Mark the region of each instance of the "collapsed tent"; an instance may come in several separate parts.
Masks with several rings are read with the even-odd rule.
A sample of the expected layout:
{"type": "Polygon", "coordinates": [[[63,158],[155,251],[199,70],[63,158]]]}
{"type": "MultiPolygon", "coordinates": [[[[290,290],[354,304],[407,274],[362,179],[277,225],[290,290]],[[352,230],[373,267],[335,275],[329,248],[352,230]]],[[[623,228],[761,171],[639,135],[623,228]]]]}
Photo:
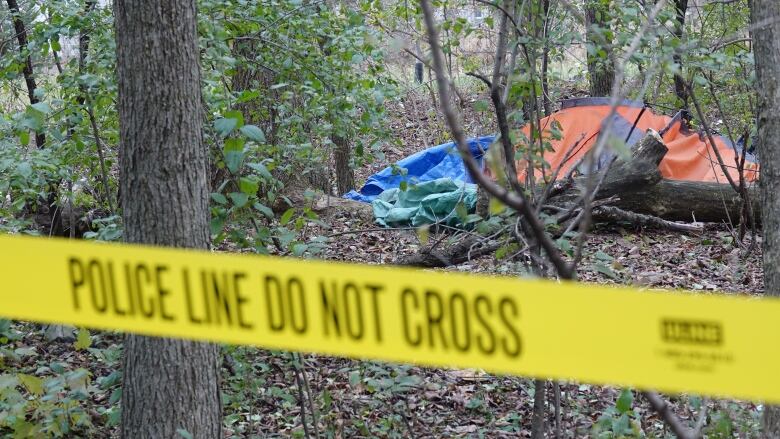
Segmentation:
{"type": "MultiPolygon", "coordinates": [[[[371,202],[385,190],[399,188],[402,182],[407,186],[443,178],[449,178],[457,182],[474,183],[467,171],[455,144],[451,142],[423,150],[399,161],[396,165],[387,168],[369,177],[363,187],[358,191],[353,190],[343,196],[345,198],[365,202],[371,202]]],[[[469,140],[468,145],[471,153],[481,165],[484,153],[495,140],[495,136],[485,136],[469,140]]]]}
{"type": "MultiPolygon", "coordinates": [[[[610,117],[609,98],[580,98],[562,101],[561,110],[540,120],[541,143],[548,143],[543,156],[548,165],[544,172],[534,165],[536,178],[549,178],[553,170],[557,170],[560,178],[573,169],[585,174],[599,170],[610,163],[615,153],[611,147],[594,160],[594,169],[589,169],[585,156],[597,143],[602,130],[609,121],[611,138],[607,140],[607,145],[632,147],[651,129],[659,133],[668,150],[659,164],[659,169],[664,179],[714,183],[727,183],[726,172],[736,181],[740,178],[736,163],[743,153],[742,146],[718,135],[714,135],[714,148],[710,146],[707,136],[691,130],[682,111],[672,117],[656,114],[640,102],[624,100],[610,117]],[[719,165],[718,153],[724,165],[719,165]]],[[[364,202],[373,202],[375,215],[385,217],[389,211],[394,224],[400,224],[405,219],[397,212],[407,212],[418,220],[435,212],[425,214],[427,202],[441,206],[441,197],[425,188],[426,196],[419,199],[420,210],[412,209],[408,201],[415,197],[400,197],[403,205],[393,206],[398,199],[397,189],[410,187],[424,182],[449,178],[454,182],[473,183],[454,144],[448,143],[424,150],[406,158],[370,177],[360,191],[352,191],[343,197],[364,202]],[[375,199],[386,190],[397,190],[380,201],[375,199]],[[402,209],[390,212],[395,207],[402,209]]],[[[471,153],[482,166],[485,152],[496,139],[492,135],[468,140],[471,153]]],[[[758,162],[752,154],[745,152],[744,179],[752,183],[758,179],[758,162]]],[[[528,161],[521,158],[517,163],[518,177],[522,182],[525,178],[528,161]]],[[[530,136],[530,126],[526,125],[522,130],[527,140],[530,136]]],[[[540,145],[539,136],[535,136],[533,149],[540,145]]],[[[434,187],[451,187],[439,181],[434,187]]],[[[458,190],[449,191],[455,193],[464,188],[456,184],[458,190]]]]}
{"type": "MultiPolygon", "coordinates": [[[[621,103],[612,117],[610,133],[614,140],[632,147],[650,128],[658,132],[669,150],[658,167],[665,179],[707,182],[727,183],[727,179],[718,161],[718,152],[728,172],[736,182],[739,178],[736,161],[742,153],[742,147],[719,135],[714,135],[715,148],[711,148],[705,135],[690,130],[681,111],[673,117],[656,114],[640,102],[626,100],[621,103]]],[[[540,121],[542,140],[551,144],[553,151],[546,151],[544,157],[551,170],[561,169],[558,175],[563,176],[574,166],[585,175],[590,171],[584,167],[583,158],[596,144],[610,114],[609,98],[580,98],[562,101],[561,110],[540,121]],[[552,131],[560,131],[560,139],[553,139],[552,131]]],[[[745,177],[746,181],[755,181],[758,176],[758,165],[755,157],[746,152],[745,177]]],[[[596,159],[596,171],[606,165],[612,159],[612,153],[605,153],[596,159]]],[[[527,161],[521,159],[517,164],[519,178],[524,178],[527,161]]],[[[527,125],[522,131],[528,137],[531,130],[527,125]]],[[[535,172],[536,177],[541,177],[541,172],[535,172]]]]}

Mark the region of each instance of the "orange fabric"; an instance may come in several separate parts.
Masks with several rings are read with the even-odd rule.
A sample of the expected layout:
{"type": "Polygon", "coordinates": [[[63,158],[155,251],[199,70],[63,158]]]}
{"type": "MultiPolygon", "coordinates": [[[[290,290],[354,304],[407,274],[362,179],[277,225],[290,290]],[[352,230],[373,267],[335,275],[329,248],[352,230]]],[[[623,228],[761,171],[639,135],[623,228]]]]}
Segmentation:
{"type": "MultiPolygon", "coordinates": [[[[637,123],[632,137],[640,135],[650,129],[660,132],[668,127],[662,137],[669,150],[658,167],[665,179],[727,183],[727,180],[708,141],[697,133],[684,129],[682,121],[678,119],[673,122],[671,117],[655,114],[647,108],[637,123]]],[[[548,180],[552,172],[560,167],[558,178],[565,176],[573,166],[580,164],[586,153],[596,144],[602,124],[609,114],[609,105],[593,105],[565,108],[541,120],[543,138],[551,143],[553,151],[545,152],[544,157],[550,168],[543,173],[548,180]],[[552,140],[551,133],[554,121],[560,124],[561,140],[552,140]]],[[[720,136],[714,136],[716,147],[735,183],[739,177],[735,160],[739,157],[735,150],[720,136]]],[[[622,121],[623,127],[627,121],[629,127],[634,124],[643,108],[628,106],[619,106],[616,113],[626,121],[622,121]]],[[[745,161],[745,177],[747,181],[755,181],[758,177],[758,164],[745,161]]],[[[520,158],[517,162],[518,176],[521,182],[525,180],[528,161],[520,158]]],[[[536,164],[535,176],[540,179],[544,176],[536,164]]],[[[527,125],[522,130],[524,135],[528,138],[531,128],[527,125]]],[[[623,141],[629,130],[619,139],[623,141]]],[[[616,132],[614,123],[612,131],[616,132]]]]}

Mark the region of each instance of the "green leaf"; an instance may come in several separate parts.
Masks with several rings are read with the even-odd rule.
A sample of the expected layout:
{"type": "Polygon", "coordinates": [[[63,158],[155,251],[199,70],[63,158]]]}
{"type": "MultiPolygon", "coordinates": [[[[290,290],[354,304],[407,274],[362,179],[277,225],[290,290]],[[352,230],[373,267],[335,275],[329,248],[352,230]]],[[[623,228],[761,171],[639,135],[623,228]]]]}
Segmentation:
{"type": "Polygon", "coordinates": [[[242,127],[241,126],[240,130],[245,136],[254,141],[258,143],[265,143],[266,141],[265,135],[261,129],[255,125],[246,125],[242,127]]]}
{"type": "Polygon", "coordinates": [[[237,128],[241,128],[244,124],[244,118],[242,112],[236,110],[232,110],[224,113],[223,117],[235,119],[237,122],[237,128]]]}
{"type": "Polygon", "coordinates": [[[290,221],[293,216],[295,212],[295,208],[288,208],[283,214],[280,219],[280,224],[285,225],[290,221]]]}
{"type": "Polygon", "coordinates": [[[273,176],[264,164],[254,162],[256,163],[248,163],[247,166],[257,172],[261,177],[267,181],[273,180],[273,176]]]}
{"type": "Polygon", "coordinates": [[[189,432],[186,430],[181,428],[177,428],[177,434],[179,434],[182,438],[187,439],[193,439],[193,435],[189,432]]]}
{"type": "Polygon", "coordinates": [[[211,193],[211,198],[217,203],[223,205],[227,204],[227,198],[223,195],[219,193],[211,193]]]}
{"type": "Polygon", "coordinates": [[[613,279],[617,279],[618,277],[616,273],[608,266],[601,262],[595,262],[597,263],[593,264],[593,269],[598,272],[603,274],[613,279]]]}
{"type": "Polygon", "coordinates": [[[231,152],[239,152],[243,153],[245,143],[244,139],[236,138],[231,138],[224,141],[223,151],[224,153],[231,152]]]}
{"type": "Polygon", "coordinates": [[[19,379],[15,375],[9,374],[2,374],[0,377],[0,391],[8,388],[12,388],[19,384],[19,379]]]}
{"type": "Polygon", "coordinates": [[[465,204],[466,203],[460,202],[458,202],[455,207],[456,213],[459,219],[463,222],[465,222],[465,220],[468,215],[468,209],[465,204]]]}
{"type": "Polygon", "coordinates": [[[220,118],[215,121],[214,127],[218,134],[222,137],[226,137],[235,130],[238,125],[238,120],[233,118],[220,118]]]}
{"type": "Polygon", "coordinates": [[[355,371],[354,370],[349,373],[348,380],[350,386],[353,387],[357,386],[360,382],[360,373],[357,371],[355,371]]]}
{"type": "Polygon", "coordinates": [[[633,401],[633,392],[629,389],[623,389],[616,402],[616,406],[617,410],[621,413],[626,413],[631,410],[632,405],[633,401]]]}
{"type": "Polygon", "coordinates": [[[273,219],[274,215],[272,210],[268,207],[261,203],[257,202],[258,203],[254,203],[253,207],[264,215],[269,219],[273,219]]]}
{"type": "Polygon", "coordinates": [[[232,174],[236,174],[239,170],[244,156],[242,152],[230,151],[225,154],[224,161],[225,159],[225,165],[232,174]]]}
{"type": "Polygon", "coordinates": [[[52,109],[47,103],[43,102],[37,102],[39,103],[32,104],[31,107],[37,111],[44,114],[49,114],[52,110],[52,109]]]}
{"type": "Polygon", "coordinates": [[[240,208],[246,205],[249,199],[249,197],[247,194],[239,192],[233,192],[229,194],[229,196],[235,206],[236,207],[240,208]]]}
{"type": "Polygon", "coordinates": [[[428,243],[430,235],[430,229],[429,225],[423,225],[415,229],[417,236],[419,240],[422,245],[426,245],[428,243]]]}
{"type": "Polygon", "coordinates": [[[43,380],[37,377],[30,375],[20,373],[16,375],[18,378],[28,391],[29,392],[35,395],[43,395],[43,380]]]}
{"type": "Polygon", "coordinates": [[[23,146],[25,146],[29,145],[30,140],[30,136],[29,131],[25,130],[18,132],[18,135],[20,142],[23,146]]]}
{"type": "Polygon", "coordinates": [[[259,189],[259,184],[256,179],[257,177],[252,178],[242,177],[239,182],[240,191],[249,195],[253,195],[257,193],[259,189]]]}
{"type": "Polygon", "coordinates": [[[292,250],[294,256],[298,257],[302,256],[304,252],[308,249],[308,245],[303,243],[298,243],[293,245],[292,250]]]}
{"type": "Polygon", "coordinates": [[[225,218],[220,216],[216,216],[211,219],[210,224],[210,230],[212,235],[218,235],[223,229],[225,221],[225,218]]]}
{"type": "Polygon", "coordinates": [[[80,328],[78,332],[76,340],[73,347],[77,350],[83,350],[88,348],[91,346],[91,342],[90,333],[88,329],[84,328],[80,328]]]}
{"type": "Polygon", "coordinates": [[[30,163],[25,161],[18,164],[16,170],[18,174],[25,178],[31,177],[32,173],[32,168],[30,164],[30,163]]]}
{"type": "Polygon", "coordinates": [[[611,256],[612,255],[607,254],[600,250],[594,254],[594,258],[604,261],[610,262],[611,261],[615,259],[611,256]]]}
{"type": "Polygon", "coordinates": [[[121,400],[122,392],[122,388],[120,387],[115,389],[114,389],[111,394],[109,400],[109,404],[111,405],[115,404],[121,400]]]}

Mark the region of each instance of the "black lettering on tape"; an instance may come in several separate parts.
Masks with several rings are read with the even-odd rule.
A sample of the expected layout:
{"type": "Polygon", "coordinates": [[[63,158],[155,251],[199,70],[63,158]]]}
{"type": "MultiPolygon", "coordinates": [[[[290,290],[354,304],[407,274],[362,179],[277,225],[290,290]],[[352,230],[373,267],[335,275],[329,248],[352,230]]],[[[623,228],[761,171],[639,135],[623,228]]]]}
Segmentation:
{"type": "Polygon", "coordinates": [[[253,329],[253,325],[245,320],[244,313],[244,307],[249,300],[246,296],[242,295],[241,290],[241,282],[247,278],[247,274],[242,272],[235,272],[233,275],[233,288],[235,296],[237,320],[241,328],[250,330],[253,329]]]}
{"type": "Polygon", "coordinates": [[[324,280],[319,281],[323,315],[323,326],[325,336],[330,336],[331,327],[332,325],[337,337],[341,337],[341,323],[339,305],[338,284],[336,280],[332,280],[330,289],[327,288],[324,280]]]}
{"type": "Polygon", "coordinates": [[[277,278],[272,275],[265,275],[265,289],[266,305],[269,327],[272,331],[277,332],[283,330],[285,326],[285,309],[283,301],[283,294],[281,282],[277,278]],[[274,313],[275,304],[279,313],[274,313]],[[272,292],[272,287],[274,291],[272,292]]]}
{"type": "Polygon", "coordinates": [[[108,307],[108,298],[105,290],[105,286],[103,278],[103,271],[99,261],[92,259],[88,264],[86,275],[90,288],[93,307],[95,310],[101,313],[105,313],[108,307]],[[97,279],[100,278],[100,286],[97,285],[97,279]]]}
{"type": "Polygon", "coordinates": [[[145,301],[144,292],[144,288],[142,286],[141,278],[142,272],[145,279],[145,284],[150,284],[152,280],[150,270],[143,263],[139,263],[135,268],[134,272],[135,274],[134,278],[135,282],[136,294],[138,301],[140,310],[143,316],[149,318],[153,316],[155,311],[154,303],[150,296],[149,300],[145,301]],[[145,305],[145,302],[149,305],[148,309],[145,305]]]}
{"type": "Polygon", "coordinates": [[[442,299],[440,295],[437,291],[429,290],[425,290],[425,301],[428,332],[428,341],[431,348],[435,347],[434,338],[435,340],[434,332],[437,332],[442,345],[444,349],[448,349],[448,344],[446,338],[444,329],[442,323],[444,316],[444,308],[442,299]]]}
{"type": "Polygon", "coordinates": [[[413,337],[410,328],[411,323],[410,320],[410,311],[408,307],[408,299],[410,298],[414,300],[413,305],[415,310],[419,310],[419,302],[416,294],[414,290],[408,287],[403,289],[400,299],[401,299],[401,308],[403,329],[405,339],[411,346],[419,346],[422,342],[422,330],[419,324],[416,327],[416,337],[413,337]]]}
{"type": "Polygon", "coordinates": [[[164,320],[174,321],[174,316],[166,312],[165,306],[165,302],[167,298],[170,294],[170,290],[163,286],[163,276],[167,274],[168,270],[167,266],[161,265],[155,266],[155,282],[157,289],[160,313],[160,317],[164,320]]]}
{"type": "Polygon", "coordinates": [[[83,265],[79,259],[75,257],[70,257],[68,261],[69,274],[70,278],[73,304],[75,310],[80,310],[79,293],[79,288],[85,285],[85,275],[83,265]]]}
{"type": "Polygon", "coordinates": [[[470,316],[468,310],[468,306],[466,298],[459,292],[455,292],[450,296],[449,303],[450,325],[452,341],[454,346],[459,350],[463,352],[468,351],[471,345],[470,316]],[[460,337],[460,328],[462,328],[462,338],[460,337]]]}
{"type": "Polygon", "coordinates": [[[504,338],[502,342],[503,347],[506,354],[512,357],[516,357],[520,355],[522,350],[522,345],[519,330],[513,325],[519,315],[519,312],[517,306],[513,300],[507,297],[501,299],[499,306],[499,312],[501,320],[509,334],[509,336],[504,338]],[[511,316],[509,313],[511,310],[511,316]]]}
{"type": "Polygon", "coordinates": [[[296,277],[292,277],[288,280],[287,287],[287,303],[290,317],[290,321],[294,331],[300,334],[306,332],[308,325],[306,308],[304,287],[302,281],[296,277]],[[298,298],[297,303],[295,303],[294,294],[293,290],[296,290],[298,298]],[[300,311],[296,313],[296,308],[300,311]]]}
{"type": "Polygon", "coordinates": [[[360,294],[360,290],[353,282],[348,282],[343,285],[344,307],[346,316],[347,330],[350,336],[354,340],[359,340],[363,338],[364,329],[362,309],[362,304],[360,294]]]}
{"type": "Polygon", "coordinates": [[[182,269],[182,277],[186,304],[188,317],[190,322],[196,324],[202,324],[203,322],[202,318],[195,315],[194,303],[194,299],[192,293],[190,279],[189,275],[189,271],[186,267],[182,269]]]}
{"type": "Polygon", "coordinates": [[[493,308],[491,302],[486,296],[479,294],[474,301],[474,313],[476,318],[485,333],[476,335],[477,344],[482,352],[489,354],[494,354],[496,347],[496,335],[488,322],[493,313],[493,308]]]}
{"type": "Polygon", "coordinates": [[[371,294],[372,307],[375,327],[375,334],[377,343],[382,341],[381,324],[381,320],[379,310],[379,303],[378,294],[385,288],[380,285],[365,284],[365,288],[369,290],[371,294]]]}
{"type": "Polygon", "coordinates": [[[114,270],[114,264],[110,260],[107,264],[108,269],[107,271],[108,275],[108,279],[107,283],[110,290],[110,296],[114,313],[118,315],[123,316],[127,314],[127,310],[121,309],[119,302],[119,297],[117,293],[117,287],[115,279],[114,270]]]}
{"type": "Polygon", "coordinates": [[[233,324],[232,319],[230,301],[230,289],[228,273],[226,271],[219,274],[213,271],[209,273],[211,289],[214,315],[216,324],[221,325],[223,320],[223,318],[230,327],[233,324]]]}
{"type": "Polygon", "coordinates": [[[136,306],[137,302],[136,298],[134,294],[135,289],[133,283],[133,278],[131,264],[126,262],[124,265],[124,269],[126,288],[126,293],[129,304],[129,313],[134,316],[136,312],[136,306]]]}

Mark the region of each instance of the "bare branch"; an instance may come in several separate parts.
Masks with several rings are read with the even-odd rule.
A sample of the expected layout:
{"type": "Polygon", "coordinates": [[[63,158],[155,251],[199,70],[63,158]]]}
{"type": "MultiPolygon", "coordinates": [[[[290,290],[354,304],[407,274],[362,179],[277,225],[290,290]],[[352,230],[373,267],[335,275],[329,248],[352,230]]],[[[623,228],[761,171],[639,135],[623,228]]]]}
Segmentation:
{"type": "Polygon", "coordinates": [[[420,1],[432,54],[433,66],[437,76],[437,82],[442,109],[459,151],[472,178],[491,195],[503,203],[521,213],[526,219],[531,229],[538,239],[545,252],[557,271],[559,276],[565,279],[570,279],[573,275],[573,271],[563,259],[556,245],[545,232],[544,226],[534,214],[534,209],[528,203],[523,192],[510,192],[505,188],[498,185],[483,174],[478,164],[471,154],[462,128],[455,109],[451,106],[450,97],[449,82],[444,71],[444,61],[440,46],[438,33],[434,22],[432,9],[429,0],[420,1]]]}

